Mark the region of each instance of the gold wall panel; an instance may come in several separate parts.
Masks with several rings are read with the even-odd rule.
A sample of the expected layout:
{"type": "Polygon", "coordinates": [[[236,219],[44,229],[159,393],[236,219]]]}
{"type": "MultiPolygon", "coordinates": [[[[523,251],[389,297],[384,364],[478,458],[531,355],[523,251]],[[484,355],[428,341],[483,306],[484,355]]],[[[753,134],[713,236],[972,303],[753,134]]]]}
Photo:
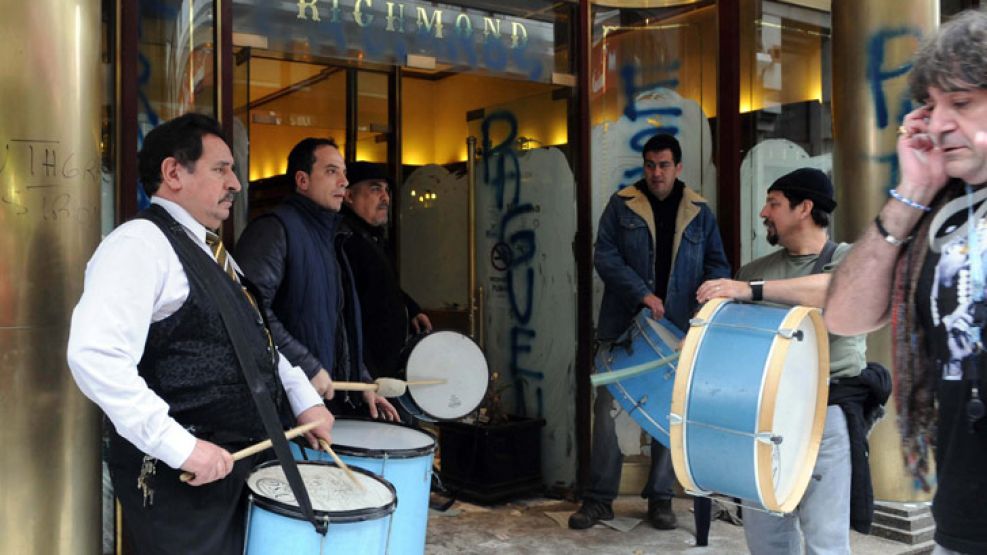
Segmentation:
{"type": "MultiPolygon", "coordinates": [[[[839,204],[836,235],[839,240],[852,241],[869,225],[888,197],[887,190],[894,186],[896,130],[903,116],[909,109],[907,75],[912,57],[922,37],[937,28],[939,21],[939,0],[869,0],[865,2],[845,1],[833,3],[832,23],[833,35],[833,77],[834,175],[839,204]]],[[[916,490],[903,465],[893,403],[889,401],[885,418],[870,436],[872,481],[876,500],[911,501],[929,499],[930,495],[916,490]]],[[[870,335],[868,343],[868,359],[880,361],[890,368],[890,341],[887,329],[870,335]]]]}
{"type": "Polygon", "coordinates": [[[0,36],[4,37],[4,60],[0,67],[0,163],[0,423],[0,554],[90,554],[100,552],[100,443],[98,411],[77,390],[64,360],[71,311],[79,296],[85,263],[99,241],[100,118],[102,82],[100,68],[100,1],[82,0],[68,4],[60,0],[0,1],[0,36]]]}

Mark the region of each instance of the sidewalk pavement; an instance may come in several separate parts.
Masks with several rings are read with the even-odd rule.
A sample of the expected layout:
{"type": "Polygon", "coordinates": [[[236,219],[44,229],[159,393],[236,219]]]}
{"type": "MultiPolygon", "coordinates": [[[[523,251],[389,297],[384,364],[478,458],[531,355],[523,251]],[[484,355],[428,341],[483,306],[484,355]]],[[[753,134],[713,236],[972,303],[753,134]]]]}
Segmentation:
{"type": "MultiPolygon", "coordinates": [[[[646,521],[646,501],[636,496],[620,496],[613,506],[618,520],[632,525],[634,518],[642,521],[625,533],[600,524],[588,530],[570,530],[564,525],[567,515],[578,508],[577,503],[541,498],[525,499],[501,505],[486,507],[458,501],[445,513],[430,511],[426,550],[428,555],[490,554],[557,555],[604,555],[685,554],[694,555],[747,553],[742,527],[723,520],[713,520],[707,547],[695,547],[695,530],[691,500],[676,498],[673,505],[678,521],[678,528],[670,531],[655,530],[646,521]]],[[[900,555],[920,553],[915,547],[873,536],[866,536],[851,531],[851,550],[856,555],[900,555]]]]}

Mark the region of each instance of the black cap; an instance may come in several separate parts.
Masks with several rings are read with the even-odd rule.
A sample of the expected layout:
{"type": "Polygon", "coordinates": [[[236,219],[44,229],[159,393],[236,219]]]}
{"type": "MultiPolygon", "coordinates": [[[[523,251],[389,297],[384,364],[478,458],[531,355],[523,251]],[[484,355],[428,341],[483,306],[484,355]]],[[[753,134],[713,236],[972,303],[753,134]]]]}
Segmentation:
{"type": "Polygon", "coordinates": [[[795,196],[813,201],[814,206],[828,213],[832,212],[837,206],[834,197],[834,188],[828,176],[820,170],[813,168],[800,168],[779,178],[768,188],[768,192],[775,191],[791,193],[795,196]]]}
{"type": "Polygon", "coordinates": [[[347,171],[346,176],[350,186],[355,185],[362,181],[371,180],[380,180],[390,184],[390,181],[387,172],[386,166],[382,164],[363,161],[358,161],[347,165],[347,171]]]}

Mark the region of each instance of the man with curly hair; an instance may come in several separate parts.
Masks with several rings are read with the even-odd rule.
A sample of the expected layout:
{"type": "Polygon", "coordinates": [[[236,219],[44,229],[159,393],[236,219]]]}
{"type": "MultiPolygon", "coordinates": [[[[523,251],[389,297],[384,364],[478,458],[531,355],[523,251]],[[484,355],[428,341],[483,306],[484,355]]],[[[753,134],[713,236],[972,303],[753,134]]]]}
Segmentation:
{"type": "Polygon", "coordinates": [[[936,524],[934,554],[987,554],[987,422],[981,390],[986,372],[982,332],[987,322],[987,293],[984,250],[987,245],[987,202],[987,92],[987,13],[966,11],[951,20],[921,46],[909,77],[912,96],[922,105],[904,118],[897,147],[901,176],[899,184],[833,277],[825,310],[826,323],[834,334],[857,334],[875,329],[891,321],[894,340],[895,391],[905,462],[920,487],[931,489],[931,454],[935,454],[938,485],[932,509],[936,524]]]}

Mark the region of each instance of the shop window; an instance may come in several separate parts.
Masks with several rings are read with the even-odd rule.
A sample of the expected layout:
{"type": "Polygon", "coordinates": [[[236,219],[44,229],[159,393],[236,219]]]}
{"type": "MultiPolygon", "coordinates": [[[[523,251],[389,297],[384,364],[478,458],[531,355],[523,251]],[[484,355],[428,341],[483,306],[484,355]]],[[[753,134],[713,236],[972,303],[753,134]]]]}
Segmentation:
{"type": "MultiPolygon", "coordinates": [[[[643,176],[642,149],[645,142],[656,133],[667,133],[677,137],[682,147],[683,181],[706,198],[715,210],[717,181],[713,153],[713,127],[715,123],[717,94],[717,31],[715,2],[670,2],[679,6],[645,9],[594,7],[591,61],[591,115],[593,123],[590,140],[592,163],[593,215],[594,234],[601,213],[611,195],[621,188],[632,185],[643,176]]],[[[595,310],[599,307],[602,283],[597,277],[594,282],[595,310]]]]}

